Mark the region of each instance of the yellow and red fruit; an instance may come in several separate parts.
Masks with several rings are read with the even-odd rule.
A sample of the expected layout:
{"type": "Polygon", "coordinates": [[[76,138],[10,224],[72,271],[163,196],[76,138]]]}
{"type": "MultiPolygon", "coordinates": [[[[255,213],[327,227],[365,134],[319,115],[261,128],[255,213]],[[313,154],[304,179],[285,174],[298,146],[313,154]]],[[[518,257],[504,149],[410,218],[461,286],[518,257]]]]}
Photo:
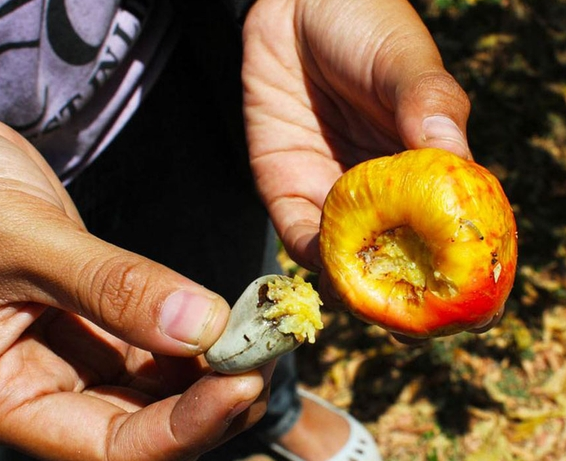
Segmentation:
{"type": "Polygon", "coordinates": [[[321,223],[320,246],[323,264],[335,290],[345,304],[356,316],[393,332],[419,338],[449,335],[485,324],[501,309],[510,293],[515,277],[517,254],[516,225],[512,209],[498,180],[485,168],[476,163],[439,149],[419,149],[370,160],[351,168],[336,182],[325,201],[321,223]]]}

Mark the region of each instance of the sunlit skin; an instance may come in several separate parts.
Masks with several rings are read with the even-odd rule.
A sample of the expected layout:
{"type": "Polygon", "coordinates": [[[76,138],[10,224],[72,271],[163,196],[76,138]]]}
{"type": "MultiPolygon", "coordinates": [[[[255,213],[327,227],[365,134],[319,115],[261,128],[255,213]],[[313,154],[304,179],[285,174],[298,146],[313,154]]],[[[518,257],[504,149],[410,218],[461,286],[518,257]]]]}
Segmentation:
{"type": "Polygon", "coordinates": [[[323,263],[335,290],[352,312],[367,322],[379,325],[392,332],[418,338],[448,335],[475,328],[490,321],[502,308],[511,290],[515,275],[517,255],[516,225],[512,209],[498,180],[485,168],[471,160],[466,160],[441,149],[420,149],[364,162],[349,170],[336,182],[325,202],[321,224],[320,245],[323,263]]]}

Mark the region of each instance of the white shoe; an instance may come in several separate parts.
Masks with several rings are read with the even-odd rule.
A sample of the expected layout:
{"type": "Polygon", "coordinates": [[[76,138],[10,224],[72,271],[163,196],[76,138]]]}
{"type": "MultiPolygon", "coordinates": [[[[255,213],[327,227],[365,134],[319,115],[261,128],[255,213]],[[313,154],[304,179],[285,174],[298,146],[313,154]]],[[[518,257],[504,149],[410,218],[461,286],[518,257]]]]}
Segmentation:
{"type": "MultiPolygon", "coordinates": [[[[301,397],[311,400],[333,412],[340,415],[348,421],[350,429],[350,435],[347,442],[340,451],[327,461],[383,461],[378,449],[377,445],[373,437],[362,424],[346,412],[336,407],[325,400],[309,392],[299,388],[298,392],[301,397]]],[[[289,461],[304,461],[303,459],[294,454],[273,441],[268,447],[283,458],[289,461]]]]}

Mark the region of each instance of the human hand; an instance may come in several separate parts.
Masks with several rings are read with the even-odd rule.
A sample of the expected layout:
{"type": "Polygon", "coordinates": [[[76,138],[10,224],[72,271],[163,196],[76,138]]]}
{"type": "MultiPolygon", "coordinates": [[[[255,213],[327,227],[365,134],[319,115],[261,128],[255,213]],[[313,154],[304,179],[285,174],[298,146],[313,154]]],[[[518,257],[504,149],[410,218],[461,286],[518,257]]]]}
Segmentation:
{"type": "Polygon", "coordinates": [[[87,232],[66,192],[40,155],[21,136],[0,124],[0,332],[0,441],[43,459],[70,460],[149,460],[194,459],[258,420],[265,408],[266,383],[269,379],[270,368],[233,377],[211,374],[199,356],[212,345],[223,331],[230,308],[220,296],[158,264],[103,242],[87,232]]]}
{"type": "MultiPolygon", "coordinates": [[[[436,45],[419,17],[406,0],[259,0],[251,10],[244,26],[244,58],[243,75],[245,111],[251,163],[259,191],[270,212],[276,228],[291,258],[310,270],[321,271],[318,243],[321,210],[328,191],[342,173],[355,164],[373,157],[392,154],[401,150],[428,147],[443,148],[465,158],[471,158],[466,138],[466,124],[470,107],[466,94],[444,67],[436,45]]],[[[327,286],[323,272],[320,279],[323,292],[327,286]]]]}

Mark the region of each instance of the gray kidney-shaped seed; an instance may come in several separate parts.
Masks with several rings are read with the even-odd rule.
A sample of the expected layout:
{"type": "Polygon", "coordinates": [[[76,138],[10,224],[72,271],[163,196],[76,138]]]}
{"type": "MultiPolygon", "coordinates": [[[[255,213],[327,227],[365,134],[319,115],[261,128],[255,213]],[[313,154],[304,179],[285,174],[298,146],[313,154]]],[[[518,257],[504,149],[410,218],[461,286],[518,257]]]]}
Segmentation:
{"type": "Polygon", "coordinates": [[[279,275],[267,275],[257,279],[248,286],[233,307],[226,327],[222,335],[217,341],[205,354],[205,358],[213,370],[226,374],[238,374],[254,369],[275,359],[280,356],[293,350],[301,344],[292,334],[283,334],[277,328],[277,322],[263,318],[263,312],[274,304],[266,296],[268,282],[276,278],[286,277],[279,275]]]}

